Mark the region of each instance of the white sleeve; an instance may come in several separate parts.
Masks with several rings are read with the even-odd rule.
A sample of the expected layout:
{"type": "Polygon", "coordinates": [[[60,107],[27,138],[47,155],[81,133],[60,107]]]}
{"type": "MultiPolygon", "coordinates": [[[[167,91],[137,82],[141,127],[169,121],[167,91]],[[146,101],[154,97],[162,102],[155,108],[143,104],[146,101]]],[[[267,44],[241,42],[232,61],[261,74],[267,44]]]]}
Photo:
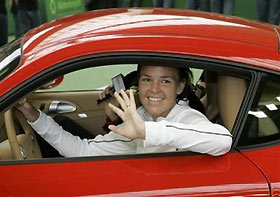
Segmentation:
{"type": "Polygon", "coordinates": [[[37,133],[41,135],[44,139],[56,149],[58,150],[60,154],[66,157],[87,156],[109,155],[120,154],[130,154],[135,153],[136,149],[133,140],[124,137],[112,132],[103,136],[100,135],[93,139],[81,139],[77,136],[73,136],[73,135],[66,131],[60,126],[49,116],[40,111],[40,117],[34,122],[29,122],[29,123],[37,133]]]}
{"type": "MultiPolygon", "coordinates": [[[[146,132],[146,138],[144,141],[144,147],[159,146],[163,146],[167,145],[176,148],[181,149],[185,149],[190,151],[209,154],[215,156],[221,155],[226,153],[230,150],[232,142],[232,137],[230,133],[227,129],[222,126],[218,124],[214,124],[208,120],[201,113],[201,116],[197,113],[192,116],[192,120],[190,120],[190,116],[184,118],[190,122],[188,124],[182,121],[175,123],[171,123],[165,120],[158,122],[145,122],[146,132]]],[[[181,120],[184,120],[183,116],[181,120]]]]}

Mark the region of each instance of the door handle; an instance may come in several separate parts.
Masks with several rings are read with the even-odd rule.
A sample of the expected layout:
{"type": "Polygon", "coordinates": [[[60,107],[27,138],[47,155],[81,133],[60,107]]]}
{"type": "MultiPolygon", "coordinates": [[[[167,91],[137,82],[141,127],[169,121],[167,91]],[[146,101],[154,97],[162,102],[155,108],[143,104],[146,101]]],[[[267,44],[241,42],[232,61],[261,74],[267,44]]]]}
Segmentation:
{"type": "Polygon", "coordinates": [[[49,107],[49,112],[52,113],[60,113],[58,114],[68,113],[76,111],[77,107],[73,104],[69,102],[65,101],[52,101],[49,107]]]}

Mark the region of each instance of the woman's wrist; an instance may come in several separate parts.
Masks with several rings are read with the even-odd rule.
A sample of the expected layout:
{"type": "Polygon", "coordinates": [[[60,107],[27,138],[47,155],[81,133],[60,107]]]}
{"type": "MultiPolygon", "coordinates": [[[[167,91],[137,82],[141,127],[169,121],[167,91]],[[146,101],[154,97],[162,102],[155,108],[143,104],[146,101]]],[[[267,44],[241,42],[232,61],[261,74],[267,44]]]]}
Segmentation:
{"type": "Polygon", "coordinates": [[[33,111],[29,111],[28,113],[23,113],[26,119],[30,122],[36,122],[34,121],[38,120],[39,116],[40,116],[40,112],[37,110],[31,110],[33,111]]]}

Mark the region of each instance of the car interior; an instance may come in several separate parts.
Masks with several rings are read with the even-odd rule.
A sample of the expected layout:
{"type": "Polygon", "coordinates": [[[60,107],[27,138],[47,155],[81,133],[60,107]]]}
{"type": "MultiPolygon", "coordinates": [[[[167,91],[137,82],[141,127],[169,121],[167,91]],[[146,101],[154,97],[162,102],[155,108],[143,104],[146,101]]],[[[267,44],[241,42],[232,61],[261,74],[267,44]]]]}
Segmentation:
{"type": "MultiPolygon", "coordinates": [[[[63,122],[73,128],[89,131],[93,137],[97,135],[105,135],[108,131],[103,127],[106,125],[105,102],[97,103],[100,92],[111,83],[111,78],[120,73],[126,75],[135,70],[138,64],[123,66],[109,65],[97,67],[101,70],[96,72],[96,67],[92,71],[88,68],[60,75],[29,93],[22,98],[20,98],[3,113],[0,114],[0,160],[15,160],[59,157],[58,153],[50,154],[49,146],[45,146],[40,138],[27,122],[21,113],[15,109],[15,105],[22,99],[26,99],[37,108],[49,115],[56,118],[59,124],[63,122]],[[94,82],[98,79],[103,81],[102,83],[94,82]],[[112,66],[117,67],[113,73],[112,66]],[[85,85],[84,87],[79,83],[83,81],[85,85]],[[85,77],[81,77],[81,72],[83,72],[85,77]],[[71,82],[70,86],[65,85],[69,82],[71,82]]],[[[233,131],[234,125],[249,85],[248,80],[237,75],[227,72],[219,72],[212,70],[208,70],[199,68],[194,71],[193,91],[199,101],[203,106],[205,115],[210,121],[224,125],[229,131],[233,131]]]]}

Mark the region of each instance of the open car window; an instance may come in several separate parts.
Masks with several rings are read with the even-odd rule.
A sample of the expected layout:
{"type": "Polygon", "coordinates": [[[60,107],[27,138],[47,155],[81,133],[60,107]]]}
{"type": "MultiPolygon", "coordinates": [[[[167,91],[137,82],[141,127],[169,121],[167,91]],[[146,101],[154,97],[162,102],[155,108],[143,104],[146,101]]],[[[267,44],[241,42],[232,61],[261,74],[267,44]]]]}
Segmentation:
{"type": "MultiPolygon", "coordinates": [[[[62,82],[53,88],[44,88],[50,86],[54,81],[49,82],[37,90],[36,92],[40,92],[71,91],[79,91],[94,90],[98,90],[103,89],[112,83],[111,79],[119,74],[126,75],[131,72],[137,70],[137,64],[122,64],[118,65],[108,65],[97,67],[88,68],[72,72],[67,74],[63,76],[62,82]]],[[[203,69],[190,68],[193,74],[193,84],[197,84],[203,74],[203,69]]],[[[205,85],[202,86],[205,88],[205,85]]]]}
{"type": "Polygon", "coordinates": [[[57,86],[57,87],[45,90],[40,89],[38,90],[39,92],[56,91],[75,91],[96,90],[101,89],[111,84],[111,78],[121,73],[121,74],[125,75],[135,70],[136,70],[137,66],[136,64],[122,64],[118,65],[108,65],[97,67],[88,68],[69,73],[64,76],[62,83],[57,86]]]}
{"type": "MultiPolygon", "coordinates": [[[[28,94],[27,99],[31,103],[37,108],[54,118],[58,124],[66,126],[65,130],[75,130],[80,132],[76,135],[89,132],[89,134],[81,135],[81,138],[93,139],[96,135],[104,135],[108,133],[108,129],[106,123],[105,107],[104,103],[98,104],[99,94],[107,85],[111,84],[111,78],[121,73],[125,75],[137,69],[137,64],[133,63],[125,63],[121,64],[107,64],[99,66],[83,68],[65,73],[63,76],[62,82],[53,88],[47,89],[40,89],[41,85],[37,87],[36,91],[28,94]]],[[[220,70],[210,69],[204,69],[202,65],[201,68],[191,67],[193,75],[193,93],[196,95],[205,115],[211,122],[223,125],[232,132],[240,109],[247,90],[249,85],[249,81],[248,76],[244,77],[239,72],[238,74],[220,70]]],[[[8,143],[5,126],[3,125],[0,137],[1,138],[0,149],[3,154],[1,160],[13,160],[13,155],[8,143]]],[[[42,154],[42,158],[59,158],[61,156],[43,140],[35,133],[42,154]]],[[[17,130],[17,135],[22,136],[18,138],[25,147],[32,142],[26,138],[24,129],[20,123],[21,121],[19,117],[14,123],[17,130]]],[[[191,107],[200,111],[197,107],[197,103],[192,105],[192,102],[189,103],[191,107]]],[[[45,85],[51,82],[46,80],[45,85]]],[[[57,79],[62,75],[56,75],[57,79]]]]}

